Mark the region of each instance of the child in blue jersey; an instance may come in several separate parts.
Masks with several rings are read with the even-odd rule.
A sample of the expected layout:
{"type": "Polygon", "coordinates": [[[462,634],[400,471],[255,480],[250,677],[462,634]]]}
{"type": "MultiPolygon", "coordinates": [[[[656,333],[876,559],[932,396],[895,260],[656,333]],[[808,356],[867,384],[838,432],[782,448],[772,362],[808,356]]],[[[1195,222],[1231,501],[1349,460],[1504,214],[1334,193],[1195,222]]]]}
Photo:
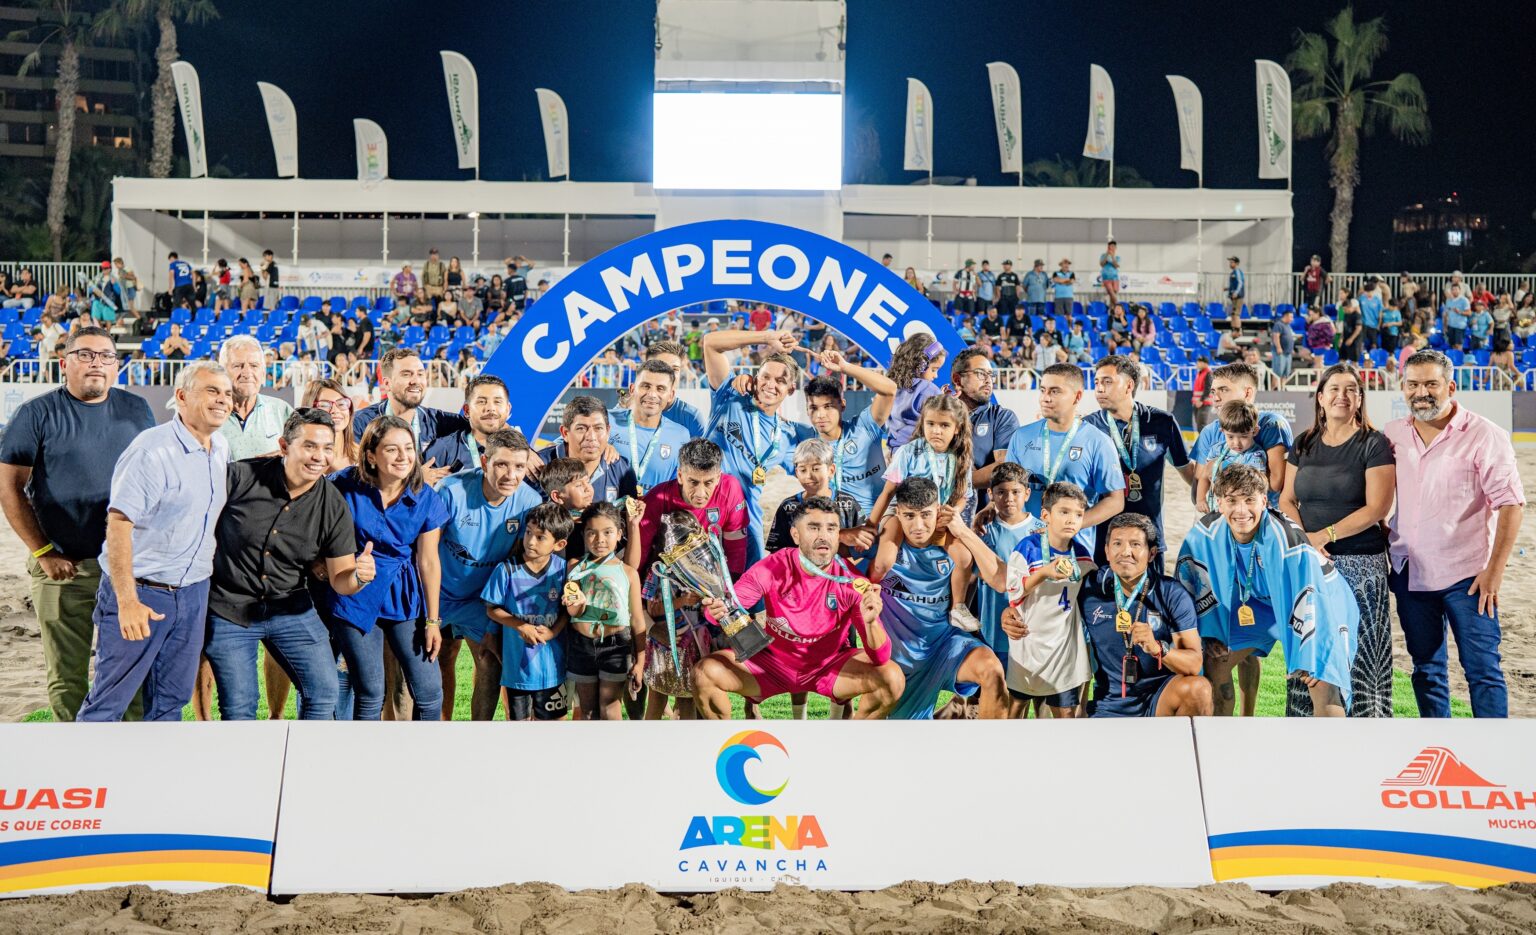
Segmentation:
{"type": "MultiPolygon", "coordinates": [[[[895,524],[900,530],[899,540],[883,539],[871,566],[869,579],[880,584],[883,602],[879,618],[892,642],[891,657],[905,676],[905,690],[888,717],[900,719],[931,719],[940,691],[951,691],[963,697],[978,696],[980,718],[1003,718],[1007,712],[1003,668],[995,654],[975,637],[950,625],[950,578],[955,564],[944,548],[932,544],[938,528],[939,500],[937,485],[925,477],[912,477],[895,488],[895,524]]],[[[955,514],[949,527],[952,533],[966,524],[955,514]]]]}
{"type": "Polygon", "coordinates": [[[940,395],[941,391],[935,381],[946,356],[942,346],[931,334],[920,332],[907,337],[894,351],[887,375],[897,388],[891,414],[885,424],[892,450],[902,446],[918,434],[922,408],[927,399],[940,395]]]}
{"type": "MultiPolygon", "coordinates": [[[[451,699],[460,641],[467,643],[474,661],[474,685],[471,703],[472,720],[491,720],[498,705],[501,639],[497,628],[489,627],[481,592],[496,566],[509,555],[522,530],[523,515],[541,503],[539,494],[523,482],[529,461],[537,459],[522,433],[512,428],[490,433],[481,455],[481,466],[444,478],[436,488],[448,507],[449,521],[443,529],[438,550],[442,572],[440,611],[443,621],[443,641],[438,660],[447,698],[451,699]]],[[[445,706],[445,715],[451,716],[451,706],[445,706]]]]}
{"type": "MultiPolygon", "coordinates": [[[[1044,528],[1040,520],[1023,509],[1029,494],[1027,473],[1020,466],[1003,461],[994,468],[988,493],[994,516],[982,529],[979,537],[990,553],[1005,562],[1020,542],[1044,528]]],[[[993,588],[984,581],[978,585],[976,596],[981,637],[996,653],[1000,662],[1006,666],[1010,640],[1001,628],[1001,617],[1009,605],[1006,591],[993,588]]]]}
{"type": "MultiPolygon", "coordinates": [[[[1054,717],[1075,717],[1079,708],[1081,689],[1092,673],[1076,599],[1084,577],[1094,569],[1091,549],[1075,539],[1088,507],[1086,494],[1073,483],[1058,481],[1047,488],[1044,498],[1043,531],[1022,538],[1005,561],[989,551],[978,549],[977,565],[983,581],[991,588],[1008,593],[1008,605],[1001,618],[1001,627],[1009,639],[1005,681],[1013,701],[1009,709],[1012,717],[1026,717],[1032,707],[1037,718],[1047,706],[1054,717]]],[[[958,535],[968,540],[976,537],[967,529],[958,535]]]]}
{"type": "Polygon", "coordinates": [[[564,631],[569,619],[561,600],[567,565],[561,555],[574,525],[567,511],[555,504],[545,502],[528,512],[518,553],[497,564],[480,595],[489,619],[500,626],[501,683],[508,691],[507,721],[560,720],[566,715],[566,705],[560,690],[566,677],[564,631]]]}
{"type": "MultiPolygon", "coordinates": [[[[1252,466],[1267,474],[1267,452],[1256,443],[1258,427],[1258,412],[1250,403],[1240,400],[1231,400],[1222,404],[1218,411],[1218,419],[1223,439],[1221,447],[1208,453],[1209,460],[1197,468],[1197,502],[1205,505],[1207,513],[1217,510],[1216,499],[1212,493],[1217,475],[1224,469],[1240,464],[1252,466]]],[[[1271,506],[1278,506],[1278,494],[1270,491],[1271,506]]]]}
{"type": "Polygon", "coordinates": [[[923,478],[935,484],[939,499],[937,532],[932,543],[945,548],[955,570],[951,583],[952,623],[968,632],[979,632],[979,623],[966,606],[972,557],[966,546],[950,538],[945,531],[951,517],[958,514],[968,522],[974,495],[971,487],[972,437],[968,410],[955,396],[938,395],[924,403],[918,435],[896,451],[885,474],[885,488],[876,502],[873,517],[880,529],[882,541],[898,544],[901,534],[898,524],[884,520],[898,486],[911,478],[923,478]]]}

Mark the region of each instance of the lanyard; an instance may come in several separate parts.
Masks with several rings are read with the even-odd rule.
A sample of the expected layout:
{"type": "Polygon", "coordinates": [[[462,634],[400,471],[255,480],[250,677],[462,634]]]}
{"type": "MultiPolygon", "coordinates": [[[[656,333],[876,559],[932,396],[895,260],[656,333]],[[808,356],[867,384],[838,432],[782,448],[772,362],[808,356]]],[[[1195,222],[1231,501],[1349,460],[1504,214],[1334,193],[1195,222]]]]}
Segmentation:
{"type": "Polygon", "coordinates": [[[1141,432],[1139,419],[1134,410],[1126,428],[1129,433],[1128,445],[1117,426],[1117,422],[1112,415],[1108,416],[1112,430],[1110,435],[1128,472],[1133,472],[1137,470],[1136,459],[1140,444],[1141,432]]]}
{"type": "Polygon", "coordinates": [[[1215,458],[1210,475],[1210,487],[1207,497],[1208,510],[1213,512],[1217,509],[1214,488],[1217,479],[1221,471],[1228,465],[1237,463],[1238,458],[1232,454],[1224,441],[1222,447],[1215,458]]]}
{"type": "Polygon", "coordinates": [[[1050,430],[1047,423],[1042,425],[1042,435],[1043,453],[1042,466],[1045,470],[1046,487],[1054,483],[1067,453],[1075,436],[1081,425],[1081,418],[1074,417],[1072,425],[1064,440],[1061,448],[1053,462],[1051,456],[1050,430]]]}
{"type": "Polygon", "coordinates": [[[762,470],[766,470],[767,465],[777,451],[778,444],[781,439],[779,431],[779,418],[775,415],[771,417],[761,411],[757,410],[763,417],[764,424],[769,418],[773,419],[769,444],[765,451],[760,455],[756,450],[757,436],[758,432],[755,424],[752,428],[752,442],[750,448],[750,452],[754,461],[754,467],[762,470]]]}
{"type": "Polygon", "coordinates": [[[834,469],[831,481],[831,487],[834,499],[841,489],[841,476],[843,471],[844,451],[844,444],[847,434],[847,427],[839,425],[839,436],[834,440],[830,441],[834,451],[834,469]]]}
{"type": "MultiPolygon", "coordinates": [[[[1144,572],[1133,591],[1127,597],[1118,575],[1114,576],[1114,591],[1117,611],[1130,615],[1132,607],[1140,598],[1149,578],[1149,573],[1144,572]]],[[[1129,648],[1129,636],[1126,635],[1127,648],[1129,648]]]]}
{"type": "Polygon", "coordinates": [[[632,410],[629,420],[628,428],[630,455],[630,461],[637,478],[643,480],[645,470],[657,446],[662,425],[658,425],[647,444],[643,457],[638,455],[638,445],[636,427],[636,415],[632,410]]]}
{"type": "Polygon", "coordinates": [[[465,443],[470,457],[470,462],[468,466],[472,468],[480,466],[481,457],[478,443],[472,430],[466,434],[466,439],[465,443]]]}
{"type": "MultiPolygon", "coordinates": [[[[839,584],[848,584],[852,586],[862,595],[873,587],[873,583],[865,579],[850,574],[846,576],[832,574],[821,569],[808,559],[803,552],[797,552],[802,569],[812,575],[839,584]]],[[[839,563],[838,559],[834,558],[834,564],[839,563]]]]}
{"type": "Polygon", "coordinates": [[[1247,604],[1254,596],[1253,582],[1256,578],[1256,570],[1258,554],[1258,539],[1257,534],[1250,544],[1252,548],[1245,563],[1242,559],[1242,550],[1239,546],[1239,560],[1235,566],[1240,603],[1247,604]]]}
{"type": "Polygon", "coordinates": [[[1047,530],[1042,529],[1040,534],[1042,561],[1047,564],[1056,561],[1067,560],[1071,566],[1071,572],[1062,590],[1059,603],[1062,610],[1068,610],[1070,606],[1069,594],[1070,588],[1066,585],[1080,580],[1082,575],[1081,568],[1072,552],[1070,542],[1066,551],[1058,555],[1055,549],[1050,544],[1047,530]]]}

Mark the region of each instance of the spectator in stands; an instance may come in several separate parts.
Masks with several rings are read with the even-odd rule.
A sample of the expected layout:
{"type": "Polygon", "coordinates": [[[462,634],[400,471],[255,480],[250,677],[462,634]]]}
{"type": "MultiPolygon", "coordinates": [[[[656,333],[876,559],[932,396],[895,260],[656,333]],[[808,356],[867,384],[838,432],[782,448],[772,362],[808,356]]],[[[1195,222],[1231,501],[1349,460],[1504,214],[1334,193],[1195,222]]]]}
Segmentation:
{"type": "Polygon", "coordinates": [[[977,277],[975,269],[975,261],[969,258],[965,260],[963,268],[956,273],[953,279],[954,295],[954,310],[961,314],[976,314],[976,295],[977,277]]]}
{"type": "Polygon", "coordinates": [[[1513,318],[1513,333],[1521,339],[1528,342],[1536,333],[1536,294],[1527,290],[1523,297],[1517,301],[1517,305],[1513,318]]]}
{"type": "Polygon", "coordinates": [[[1009,366],[1036,372],[1042,365],[1038,363],[1039,349],[1032,336],[1026,332],[1013,347],[1009,356],[1013,359],[1009,366]]]}
{"type": "MultiPolygon", "coordinates": [[[[978,338],[978,333],[975,326],[974,318],[971,316],[965,316],[961,321],[957,329],[958,333],[963,341],[969,344],[975,343],[978,338]]],[[[812,376],[817,375],[813,372],[812,376]]]]}
{"type": "Polygon", "coordinates": [[[1409,333],[1416,336],[1428,336],[1434,328],[1435,319],[1436,299],[1433,293],[1426,294],[1420,289],[1416,296],[1413,314],[1404,318],[1409,327],[1409,333]]]}
{"type": "Polygon", "coordinates": [[[208,278],[201,269],[194,269],[193,276],[193,308],[205,307],[208,301],[210,286],[208,278]]]}
{"type": "Polygon", "coordinates": [[[1030,271],[1024,274],[1022,284],[1024,293],[1025,309],[1029,315],[1041,315],[1045,314],[1046,293],[1051,283],[1043,259],[1035,259],[1030,271]]]}
{"type": "Polygon", "coordinates": [[[10,356],[11,342],[0,337],[0,371],[6,370],[10,365],[11,361],[10,356]]]}
{"type": "Polygon", "coordinates": [[[1359,305],[1351,289],[1346,286],[1339,289],[1336,305],[1340,343],[1339,349],[1340,359],[1358,363],[1361,358],[1364,328],[1359,305]]]}
{"type": "Polygon", "coordinates": [[[981,336],[994,340],[1004,334],[1005,328],[1011,328],[1015,320],[1023,320],[1025,331],[1029,331],[1027,317],[1022,315],[1014,315],[1006,322],[1001,318],[997,308],[992,308],[980,319],[978,330],[981,336]]]}
{"type": "Polygon", "coordinates": [[[767,306],[762,304],[757,304],[753,309],[749,317],[749,327],[755,331],[766,331],[773,327],[773,314],[767,306]]]}
{"type": "Polygon", "coordinates": [[[410,323],[424,327],[428,327],[434,323],[435,312],[433,306],[424,294],[417,298],[416,303],[412,308],[409,319],[410,323]]]}
{"type": "Polygon", "coordinates": [[[220,311],[230,307],[234,298],[234,289],[232,285],[232,272],[226,258],[219,258],[216,262],[212,273],[213,283],[214,311],[220,311]]]}
{"type": "Polygon", "coordinates": [[[1485,302],[1479,299],[1473,303],[1472,313],[1469,323],[1470,340],[1467,349],[1472,352],[1489,348],[1489,340],[1493,327],[1493,318],[1485,302]]]}
{"type": "Polygon", "coordinates": [[[260,292],[259,277],[246,258],[241,257],[238,261],[240,279],[239,288],[240,305],[242,310],[248,310],[256,308],[260,292]]]}
{"type": "Polygon", "coordinates": [[[1027,336],[1033,337],[1032,321],[1029,315],[1017,311],[1013,316],[1008,319],[1006,333],[1010,342],[1016,342],[1027,336]]]}
{"type": "Polygon", "coordinates": [[[1116,303],[1109,311],[1108,328],[1111,346],[1115,346],[1130,341],[1131,326],[1126,316],[1125,305],[1116,303]]]}
{"type": "Polygon", "coordinates": [[[1286,307],[1273,321],[1270,328],[1273,351],[1271,367],[1275,375],[1283,382],[1291,373],[1296,342],[1296,335],[1292,327],[1295,311],[1286,307]]]}
{"type": "Polygon", "coordinates": [[[982,311],[990,309],[995,303],[997,276],[990,268],[989,260],[983,259],[980,270],[976,276],[976,295],[978,308],[982,311]]]}
{"type": "Polygon", "coordinates": [[[1495,301],[1495,297],[1487,285],[1486,281],[1480,281],[1475,285],[1470,294],[1469,298],[1474,302],[1482,302],[1485,308],[1492,308],[1495,301]]]}
{"type": "Polygon", "coordinates": [[[1220,333],[1215,354],[1217,360],[1223,363],[1234,363],[1240,357],[1242,349],[1236,339],[1237,335],[1232,329],[1220,333]]]}
{"type": "Polygon", "coordinates": [[[261,271],[265,278],[264,284],[265,288],[266,307],[271,308],[275,307],[281,295],[279,268],[272,250],[268,249],[263,251],[261,265],[261,271]]]}
{"type": "Polygon", "coordinates": [[[1398,296],[1403,317],[1405,324],[1411,325],[1414,320],[1418,310],[1422,303],[1421,288],[1409,272],[1405,271],[1399,275],[1398,296]]]}
{"type": "Polygon", "coordinates": [[[312,352],[318,351],[323,343],[328,353],[330,342],[328,329],[311,315],[306,314],[301,317],[301,321],[298,330],[298,345],[300,349],[312,352]]]}
{"type": "Polygon", "coordinates": [[[1489,359],[1489,364],[1507,378],[1509,382],[1491,387],[1495,389],[1522,389],[1522,376],[1516,363],[1511,339],[1507,336],[1495,335],[1492,340],[1492,352],[1489,359]]]}
{"type": "Polygon", "coordinates": [[[172,322],[169,326],[168,336],[161,342],[161,355],[169,360],[184,360],[191,351],[191,343],[182,335],[182,327],[180,323],[172,322]]]}
{"type": "Polygon", "coordinates": [[[914,268],[909,266],[905,269],[904,279],[907,284],[926,297],[927,293],[926,287],[916,273],[914,268]]]}
{"type": "Polygon", "coordinates": [[[1380,341],[1380,346],[1391,355],[1395,353],[1399,345],[1403,320],[1402,314],[1397,300],[1389,297],[1381,314],[1380,341]]]}
{"type": "Polygon", "coordinates": [[[1144,304],[1135,307],[1135,316],[1131,323],[1130,337],[1133,345],[1136,349],[1155,345],[1156,335],[1156,324],[1152,317],[1150,308],[1144,304]]]}
{"type": "Polygon", "coordinates": [[[1069,333],[1062,339],[1062,345],[1071,356],[1072,362],[1081,363],[1091,363],[1093,359],[1088,338],[1084,331],[1083,322],[1078,319],[1073,319],[1069,333]]]}
{"type": "Polygon", "coordinates": [[[881,260],[882,265],[888,269],[891,268],[894,259],[891,253],[884,253],[881,260]]]}
{"type": "Polygon", "coordinates": [[[1197,433],[1204,429],[1214,416],[1216,406],[1210,395],[1211,368],[1207,357],[1199,354],[1196,359],[1194,376],[1192,382],[1192,403],[1194,427],[1197,433]]]}
{"type": "MultiPolygon", "coordinates": [[[[192,268],[190,264],[180,259],[177,252],[173,251],[167,255],[168,263],[168,273],[171,285],[171,296],[172,306],[190,308],[193,295],[193,285],[192,268]]],[[[28,272],[23,270],[23,276],[28,272]]]]}
{"type": "Polygon", "coordinates": [[[507,295],[503,277],[499,274],[493,274],[485,290],[483,298],[484,308],[488,315],[493,313],[498,315],[504,311],[507,305],[507,295]]]}
{"type": "Polygon", "coordinates": [[[1453,279],[1448,291],[1450,296],[1445,300],[1442,312],[1444,329],[1447,346],[1454,349],[1463,349],[1467,330],[1470,324],[1472,307],[1461,286],[1456,281],[1460,274],[1453,274],[1453,279]]]}
{"type": "Polygon", "coordinates": [[[428,259],[424,265],[421,278],[422,290],[425,298],[434,308],[446,294],[446,280],[447,268],[441,259],[438,249],[434,247],[429,250],[428,259]]]}
{"type": "Polygon", "coordinates": [[[1303,270],[1301,275],[1302,283],[1302,300],[1304,305],[1310,307],[1321,307],[1328,278],[1327,272],[1323,269],[1320,256],[1315,254],[1310,257],[1309,263],[1303,270]]]}
{"type": "Polygon", "coordinates": [[[1501,337],[1512,338],[1512,324],[1515,310],[1511,295],[1506,291],[1500,295],[1494,307],[1490,310],[1493,322],[1492,335],[1493,340],[1501,337]]]}
{"type": "Polygon", "coordinates": [[[451,256],[445,271],[445,295],[451,297],[458,303],[463,304],[465,299],[464,295],[466,282],[463,268],[459,257],[451,256]]]}
{"type": "Polygon", "coordinates": [[[405,263],[397,274],[391,279],[391,291],[395,299],[396,306],[411,306],[417,294],[419,286],[417,278],[412,269],[411,264],[405,263]]]}
{"type": "Polygon", "coordinates": [[[1246,274],[1240,267],[1240,258],[1234,255],[1228,257],[1229,267],[1229,275],[1226,294],[1230,326],[1239,334],[1241,333],[1241,313],[1246,297],[1246,274]]]}
{"type": "Polygon", "coordinates": [[[1379,347],[1379,334],[1381,315],[1385,303],[1378,291],[1378,280],[1373,276],[1366,281],[1365,287],[1356,300],[1360,312],[1362,332],[1361,349],[1366,352],[1379,347]]]}
{"type": "Polygon", "coordinates": [[[1280,381],[1275,372],[1262,361],[1258,347],[1254,345],[1250,345],[1243,349],[1242,360],[1255,374],[1258,390],[1268,392],[1280,389],[1280,381]]]}
{"type": "Polygon", "coordinates": [[[55,312],[50,309],[45,309],[41,318],[39,327],[35,333],[40,360],[46,361],[55,357],[57,347],[64,339],[67,333],[65,328],[61,325],[55,312]]]}
{"type": "Polygon", "coordinates": [[[1072,313],[1075,279],[1075,274],[1071,269],[1071,259],[1064,258],[1060,261],[1058,271],[1050,277],[1054,288],[1054,300],[1055,314],[1059,316],[1068,316],[1072,313]]]}
{"type": "MultiPolygon", "coordinates": [[[[528,293],[526,274],[520,267],[517,258],[513,258],[506,261],[506,275],[504,281],[507,291],[510,306],[519,311],[524,309],[528,293]]],[[[541,281],[538,285],[541,292],[548,282],[541,281]]]]}
{"type": "Polygon", "coordinates": [[[136,274],[126,268],[124,261],[121,257],[115,257],[112,262],[113,266],[112,272],[118,284],[123,299],[124,309],[131,312],[135,309],[136,299],[140,284],[136,274]]]}

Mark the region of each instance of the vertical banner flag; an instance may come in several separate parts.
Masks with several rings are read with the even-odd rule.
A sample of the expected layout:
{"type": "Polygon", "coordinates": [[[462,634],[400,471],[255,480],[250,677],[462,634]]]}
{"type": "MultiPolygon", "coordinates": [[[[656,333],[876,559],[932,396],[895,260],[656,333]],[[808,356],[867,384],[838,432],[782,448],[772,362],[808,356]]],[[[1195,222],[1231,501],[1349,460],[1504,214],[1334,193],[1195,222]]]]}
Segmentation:
{"type": "Polygon", "coordinates": [[[388,163],[387,140],[381,127],[375,122],[368,119],[358,118],[353,120],[355,137],[358,180],[365,184],[373,184],[388,178],[388,163]]]}
{"type": "Polygon", "coordinates": [[[569,147],[567,111],[562,98],[554,91],[543,88],[535,88],[541,117],[550,178],[564,177],[569,179],[569,147]]]}
{"type": "Polygon", "coordinates": [[[1290,78],[1282,66],[1270,60],[1256,60],[1256,83],[1259,130],[1259,165],[1258,176],[1263,179],[1291,178],[1292,111],[1290,78]]]}
{"type": "Polygon", "coordinates": [[[1088,129],[1083,152],[1084,157],[1108,161],[1112,161],[1114,157],[1114,129],[1115,115],[1114,88],[1106,70],[1096,64],[1090,66],[1090,105],[1088,129]]]}
{"type": "Polygon", "coordinates": [[[1022,173],[1022,154],[1021,139],[1022,129],[1020,80],[1016,71],[1011,65],[1003,62],[991,62],[987,66],[999,147],[1001,168],[1002,173],[1022,173]]]}
{"type": "Polygon", "coordinates": [[[908,78],[905,143],[903,169],[907,170],[932,172],[933,117],[931,96],[925,85],[916,78],[908,78]]]}
{"type": "Polygon", "coordinates": [[[1182,76],[1168,75],[1167,79],[1173,92],[1180,135],[1180,169],[1190,170],[1203,178],[1203,107],[1201,94],[1193,82],[1182,76]]]}
{"type": "Polygon", "coordinates": [[[293,103],[287,94],[275,85],[265,82],[257,82],[262,98],[274,150],[278,178],[298,178],[298,167],[296,113],[293,103]]]}
{"type": "Polygon", "coordinates": [[[171,68],[188,151],[190,177],[196,178],[208,176],[199,80],[194,67],[187,62],[177,61],[172,64],[171,68]]]}
{"type": "Polygon", "coordinates": [[[472,168],[478,170],[479,139],[478,98],[478,86],[476,72],[467,58],[458,52],[441,51],[448,100],[459,169],[472,168]]]}

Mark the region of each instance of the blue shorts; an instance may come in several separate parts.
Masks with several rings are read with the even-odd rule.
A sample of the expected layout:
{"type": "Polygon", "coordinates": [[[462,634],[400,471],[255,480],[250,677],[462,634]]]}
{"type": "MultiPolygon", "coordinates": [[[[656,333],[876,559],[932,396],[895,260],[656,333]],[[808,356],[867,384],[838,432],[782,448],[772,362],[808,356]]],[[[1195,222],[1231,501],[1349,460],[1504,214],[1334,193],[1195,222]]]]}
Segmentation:
{"type": "Polygon", "coordinates": [[[445,596],[440,599],[440,612],[444,629],[443,637],[445,641],[460,638],[476,642],[482,640],[488,627],[495,626],[488,618],[485,603],[478,599],[467,601],[453,600],[445,596]]]}
{"type": "Polygon", "coordinates": [[[989,649],[973,635],[953,627],[945,627],[945,632],[931,643],[921,659],[907,660],[904,653],[894,657],[906,677],[906,687],[892,712],[887,716],[891,719],[932,719],[940,691],[951,691],[963,697],[970,697],[979,690],[977,684],[956,682],[958,671],[967,656],[976,649],[989,649]]]}
{"type": "Polygon", "coordinates": [[[1079,689],[1072,689],[1046,695],[1035,695],[1022,692],[1009,688],[1008,690],[1011,697],[1021,701],[1039,700],[1048,705],[1063,708],[1074,708],[1078,705],[1079,689]]]}
{"type": "Polygon", "coordinates": [[[1163,678],[1152,694],[1122,698],[1115,696],[1095,700],[1089,704],[1089,717],[1155,717],[1161,695],[1172,681],[1172,676],[1163,678]]]}

